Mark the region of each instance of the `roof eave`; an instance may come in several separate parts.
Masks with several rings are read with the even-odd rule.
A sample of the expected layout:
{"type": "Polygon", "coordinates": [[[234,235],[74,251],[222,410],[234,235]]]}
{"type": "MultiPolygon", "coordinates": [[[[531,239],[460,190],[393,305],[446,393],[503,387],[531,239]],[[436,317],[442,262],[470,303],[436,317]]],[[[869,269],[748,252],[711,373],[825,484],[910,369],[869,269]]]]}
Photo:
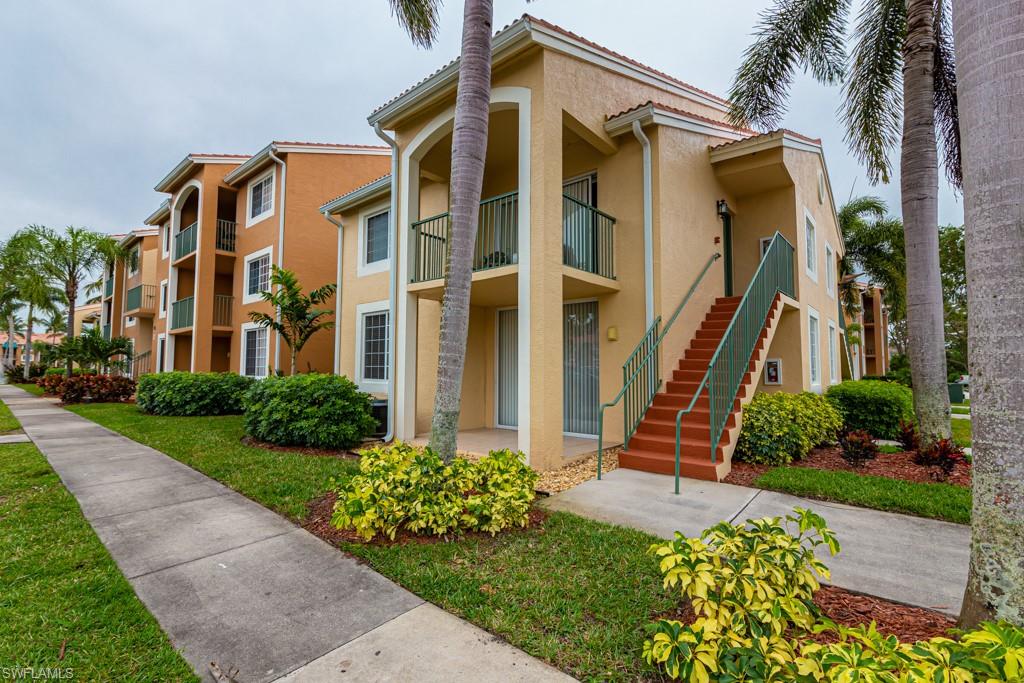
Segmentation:
{"type": "Polygon", "coordinates": [[[373,182],[332,200],[319,207],[320,212],[332,215],[337,214],[368,201],[390,193],[392,183],[391,176],[387,175],[373,182]]]}
{"type": "Polygon", "coordinates": [[[631,132],[634,121],[638,122],[642,125],[657,125],[673,127],[700,134],[737,141],[744,139],[745,135],[741,132],[724,126],[719,126],[700,119],[660,108],[657,104],[650,103],[609,119],[604,126],[606,132],[612,137],[631,132]]]}
{"type": "Polygon", "coordinates": [[[169,200],[165,199],[157,209],[144,220],[144,224],[158,226],[162,224],[170,215],[169,200]]]}
{"type": "Polygon", "coordinates": [[[261,170],[267,164],[271,162],[270,155],[271,151],[276,151],[276,147],[274,143],[270,143],[239,166],[224,177],[225,184],[233,186],[261,170]]]}
{"type": "Polygon", "coordinates": [[[158,192],[168,193],[172,191],[177,182],[189,172],[194,165],[191,155],[186,155],[171,171],[160,180],[153,189],[158,192]]]}

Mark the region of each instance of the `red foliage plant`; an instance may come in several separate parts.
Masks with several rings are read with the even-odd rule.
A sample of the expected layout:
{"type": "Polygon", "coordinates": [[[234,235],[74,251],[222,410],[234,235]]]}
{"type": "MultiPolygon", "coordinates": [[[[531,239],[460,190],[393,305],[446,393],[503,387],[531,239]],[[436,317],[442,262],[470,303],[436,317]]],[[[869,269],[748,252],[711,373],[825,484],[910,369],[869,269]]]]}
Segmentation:
{"type": "Polygon", "coordinates": [[[839,442],[843,459],[853,466],[860,466],[864,463],[877,457],[879,449],[871,434],[863,430],[855,430],[842,435],[839,442]]]}
{"type": "Polygon", "coordinates": [[[920,437],[915,424],[911,421],[905,421],[901,420],[899,424],[899,430],[898,439],[904,451],[917,452],[920,447],[920,437]]]}
{"type": "Polygon", "coordinates": [[[119,402],[128,400],[134,393],[136,385],[135,381],[128,377],[105,375],[82,375],[69,378],[62,378],[63,381],[57,390],[57,394],[63,403],[79,403],[87,401],[96,402],[119,402]]]}
{"type": "Polygon", "coordinates": [[[935,441],[929,446],[918,450],[914,462],[919,465],[934,468],[936,479],[944,481],[949,477],[957,465],[966,461],[966,457],[963,449],[950,439],[940,439],[935,441]]]}

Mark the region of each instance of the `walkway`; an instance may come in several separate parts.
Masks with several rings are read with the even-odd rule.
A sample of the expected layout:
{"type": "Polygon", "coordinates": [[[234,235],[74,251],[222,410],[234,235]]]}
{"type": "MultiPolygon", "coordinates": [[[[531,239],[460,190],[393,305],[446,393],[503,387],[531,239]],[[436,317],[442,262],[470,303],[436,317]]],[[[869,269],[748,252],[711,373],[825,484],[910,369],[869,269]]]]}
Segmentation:
{"type": "Polygon", "coordinates": [[[79,502],[83,512],[139,596],[203,680],[211,680],[208,665],[214,661],[223,672],[238,670],[234,677],[239,683],[285,680],[291,683],[345,680],[372,681],[568,681],[572,679],[489,634],[429,604],[269,510],[171,458],[12,386],[0,386],[0,396],[79,502]]]}
{"type": "Polygon", "coordinates": [[[970,544],[970,528],[957,524],[801,498],[785,494],[713,482],[683,479],[680,496],[674,495],[672,477],[619,468],[605,475],[602,481],[592,480],[548,499],[544,504],[551,509],[564,510],[602,521],[640,529],[664,538],[672,538],[676,530],[692,537],[721,520],[733,521],[785,515],[797,506],[811,508],[823,516],[836,533],[843,550],[835,557],[820,556],[832,570],[832,583],[840,587],[914,605],[958,615],[967,579],[970,544]]]}

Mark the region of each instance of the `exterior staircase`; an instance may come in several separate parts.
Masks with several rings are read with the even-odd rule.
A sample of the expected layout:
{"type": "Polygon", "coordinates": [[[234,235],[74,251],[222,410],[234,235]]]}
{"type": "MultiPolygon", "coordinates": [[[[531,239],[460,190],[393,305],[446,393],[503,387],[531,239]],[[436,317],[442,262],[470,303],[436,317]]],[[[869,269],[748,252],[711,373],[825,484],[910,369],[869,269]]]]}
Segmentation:
{"type": "Polygon", "coordinates": [[[741,408],[752,398],[783,309],[783,297],[777,294],[771,304],[752,354],[715,449],[716,455],[713,463],[711,456],[710,402],[707,387],[702,384],[710,362],[739,307],[742,297],[728,297],[716,299],[663,389],[658,392],[619,457],[619,466],[626,468],[671,475],[675,473],[676,416],[679,411],[688,407],[699,388],[700,393],[691,412],[682,417],[680,435],[680,476],[717,481],[728,475],[741,423],[741,408]]]}

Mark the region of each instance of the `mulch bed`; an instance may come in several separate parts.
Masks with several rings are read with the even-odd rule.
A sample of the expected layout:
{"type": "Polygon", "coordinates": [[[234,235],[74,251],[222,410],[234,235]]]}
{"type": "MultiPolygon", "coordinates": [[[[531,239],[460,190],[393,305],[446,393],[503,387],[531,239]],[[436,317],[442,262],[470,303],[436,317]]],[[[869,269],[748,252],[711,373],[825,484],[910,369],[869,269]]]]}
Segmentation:
{"type": "Polygon", "coordinates": [[[308,447],[290,446],[282,446],[263,441],[247,436],[243,436],[240,440],[243,445],[273,451],[295,453],[305,455],[324,457],[332,457],[357,460],[360,456],[356,452],[344,449],[328,449],[308,447]]]}
{"type": "MultiPolygon", "coordinates": [[[[352,530],[337,528],[330,524],[337,496],[335,492],[329,492],[307,503],[308,514],[301,527],[327,542],[337,546],[343,543],[353,543],[384,546],[404,545],[411,543],[428,544],[448,542],[457,538],[492,538],[491,534],[484,532],[469,532],[456,535],[434,536],[416,534],[400,529],[394,540],[379,534],[368,542],[352,530]]],[[[546,511],[533,507],[529,511],[529,520],[526,527],[517,527],[500,533],[506,534],[543,525],[548,515],[546,511]]]]}
{"type": "MultiPolygon", "coordinates": [[[[934,469],[918,465],[913,460],[914,456],[913,452],[905,451],[891,454],[881,453],[873,460],[869,461],[858,467],[851,466],[842,458],[840,448],[833,446],[814,449],[805,459],[792,462],[789,466],[838,471],[847,471],[859,474],[870,475],[921,483],[932,483],[936,481],[934,469]]],[[[733,460],[731,473],[723,480],[727,483],[745,486],[753,486],[756,479],[762,474],[776,467],[771,465],[756,465],[733,460]]],[[[960,463],[956,467],[945,483],[967,487],[971,486],[971,466],[966,463],[960,463]]]]}

